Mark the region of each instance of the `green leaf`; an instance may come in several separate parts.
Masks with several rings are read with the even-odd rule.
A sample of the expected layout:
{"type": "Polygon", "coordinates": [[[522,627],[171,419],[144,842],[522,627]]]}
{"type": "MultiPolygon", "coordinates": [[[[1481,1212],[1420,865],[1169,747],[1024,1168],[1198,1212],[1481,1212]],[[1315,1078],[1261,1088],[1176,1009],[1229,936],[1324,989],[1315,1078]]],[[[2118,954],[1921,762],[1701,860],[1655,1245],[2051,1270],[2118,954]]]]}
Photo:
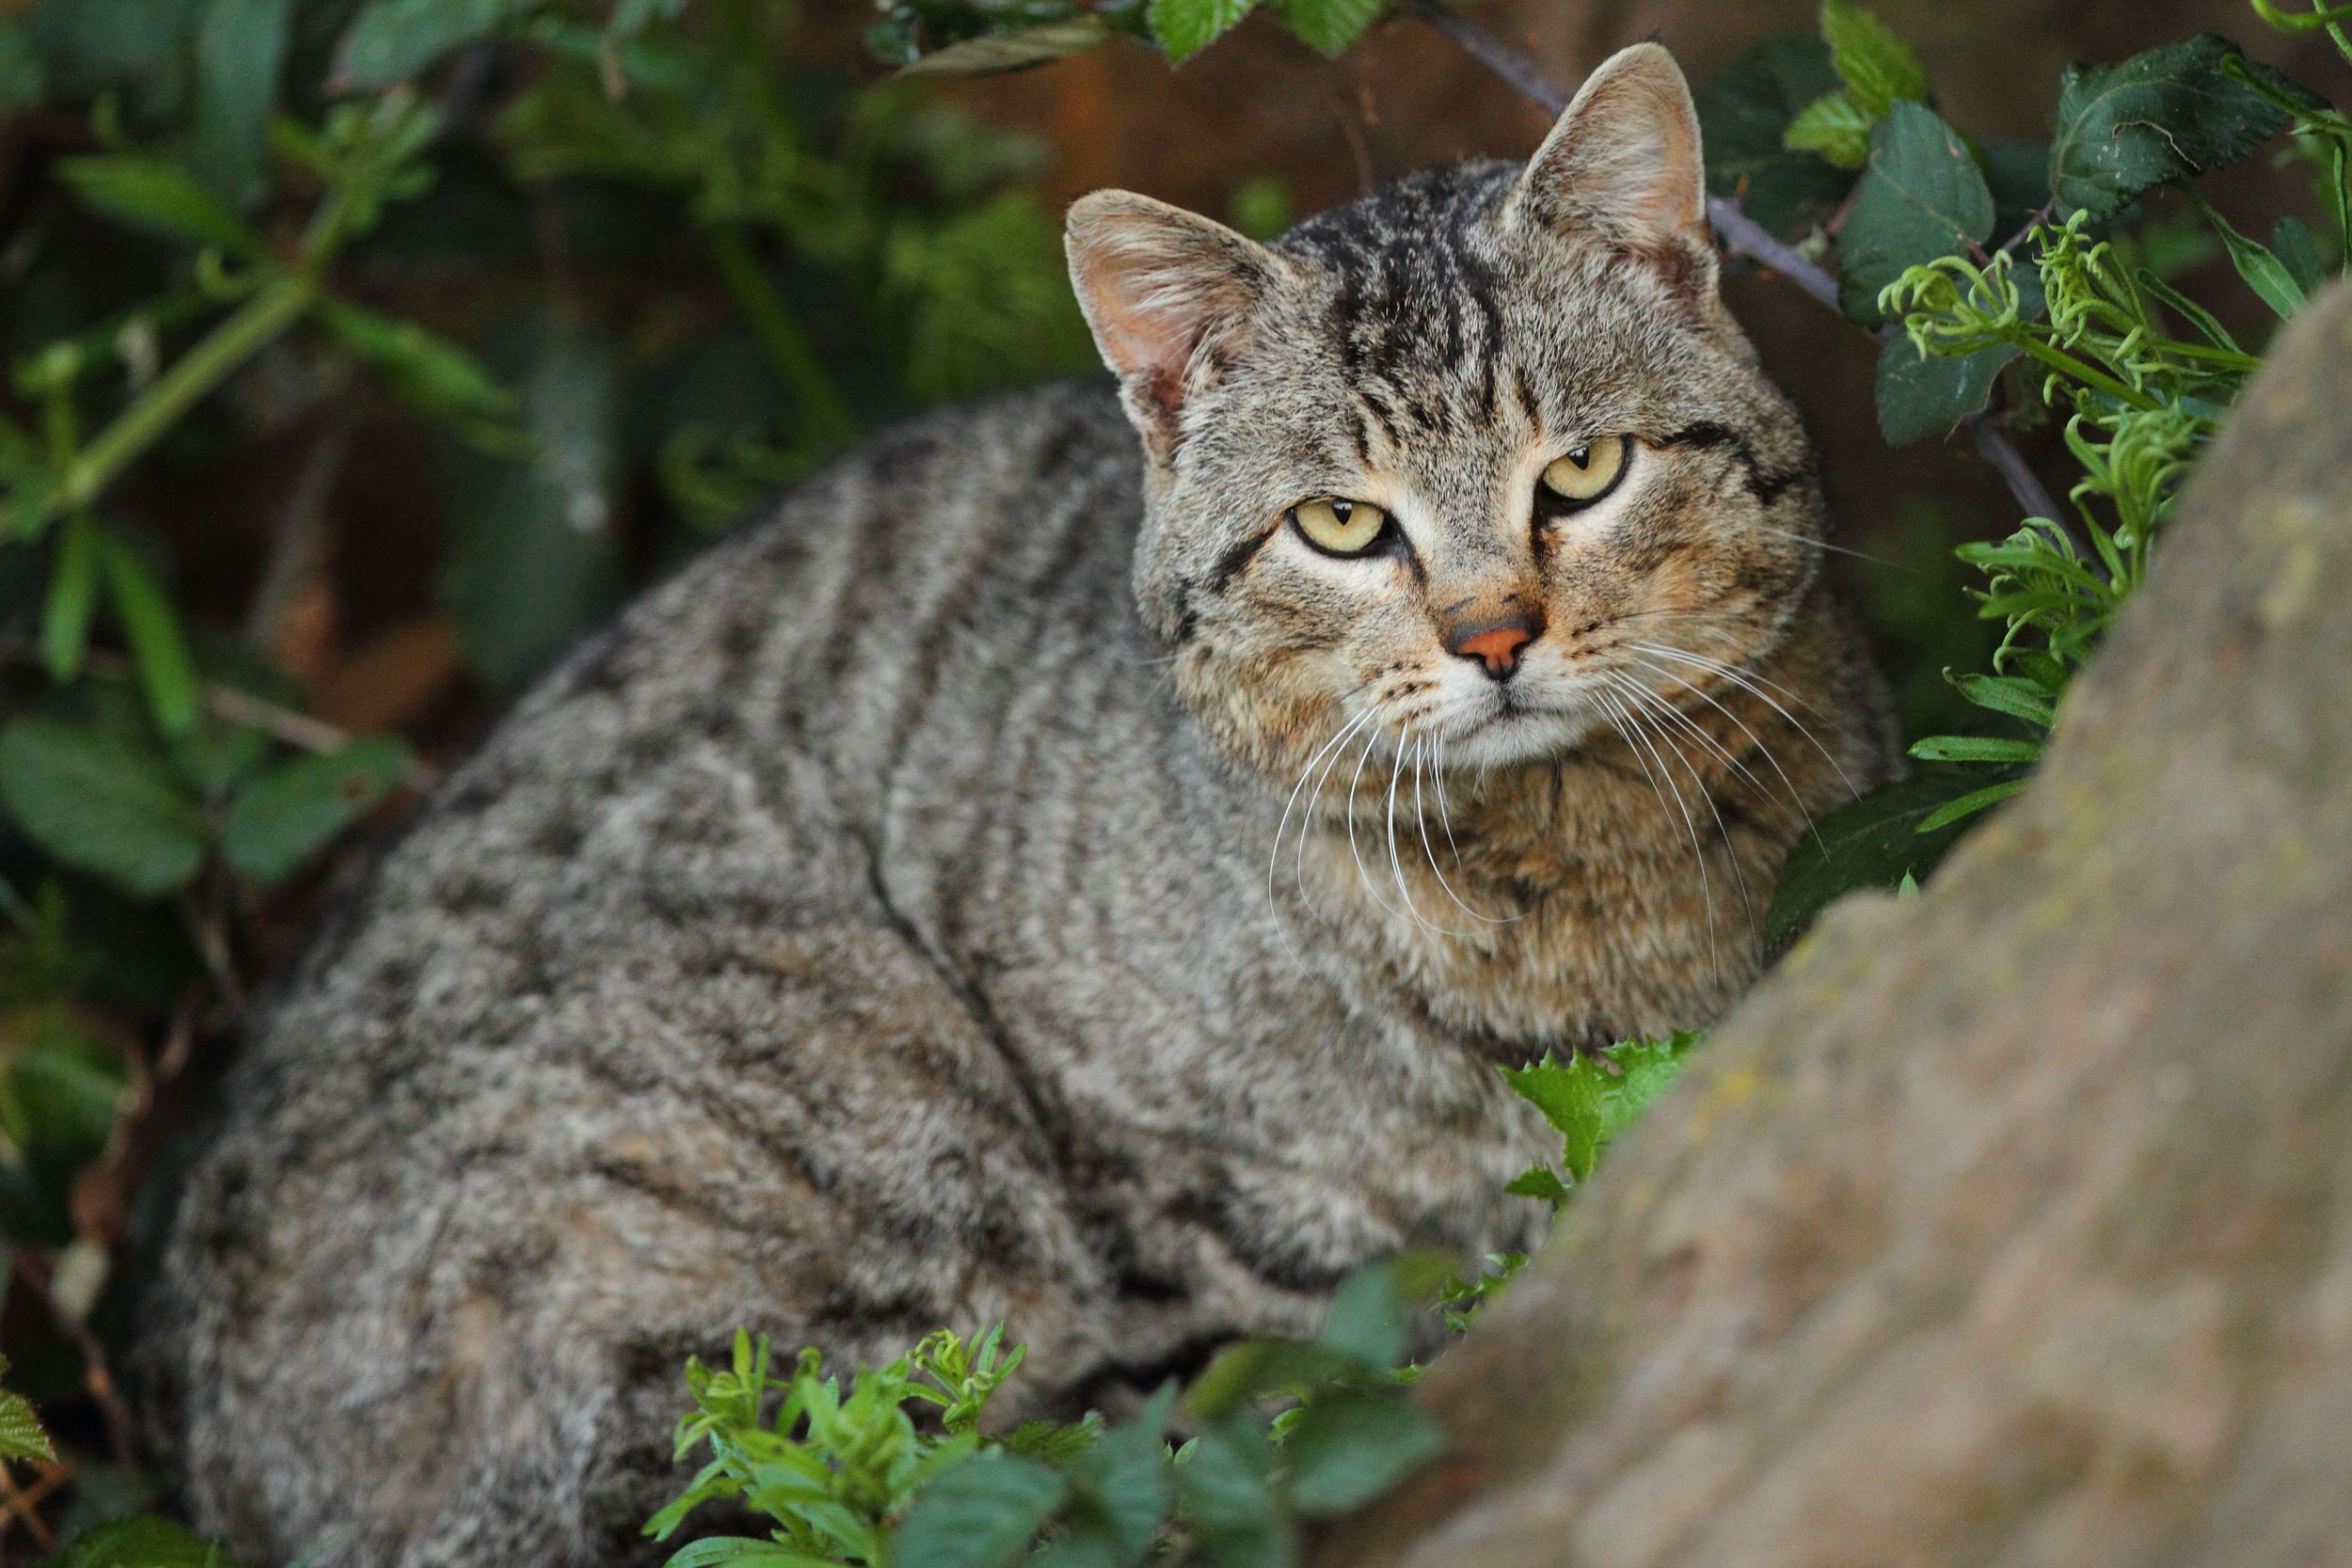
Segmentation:
{"type": "Polygon", "coordinates": [[[1184,62],[1244,19],[1255,7],[1257,0],[1151,0],[1146,15],[1150,28],[1173,65],[1184,62]]]}
{"type": "Polygon", "coordinates": [[[1218,1568],[1291,1568],[1295,1552],[1289,1525],[1278,1502],[1272,1482],[1273,1455],[1258,1427],[1246,1412],[1237,1412],[1200,1433],[1176,1469],[1182,1516],[1218,1568]]]}
{"type": "Polygon", "coordinates": [[[620,477],[620,358],[609,338],[561,323],[525,320],[495,335],[485,355],[496,374],[519,388],[533,456],[517,462],[451,444],[443,465],[453,537],[443,587],[469,665],[485,683],[501,690],[517,690],[606,614],[621,594],[620,570],[612,524],[620,477]]]}
{"type": "Polygon", "coordinates": [[[18,17],[0,17],[0,113],[15,113],[37,107],[42,102],[46,87],[44,68],[39,51],[24,22],[18,17]]]}
{"type": "Polygon", "coordinates": [[[1500,1069],[1509,1087],[1538,1109],[1565,1140],[1564,1163],[1572,1183],[1588,1180],[1597,1164],[1602,1138],[1601,1097],[1606,1086],[1602,1070],[1582,1053],[1574,1054],[1564,1066],[1548,1053],[1541,1061],[1522,1069],[1500,1069]]]}
{"type": "Polygon", "coordinates": [[[1871,12],[1849,0],[1824,0],[1820,15],[1821,33],[1830,49],[1832,64],[1867,124],[1883,117],[1898,100],[1926,101],[1930,85],[1915,54],[1871,12]]]}
{"type": "Polygon", "coordinates": [[[1348,1357],[1369,1371],[1385,1373],[1405,1362],[1410,1352],[1410,1334],[1406,1305],[1389,1268],[1376,1265],[1358,1271],[1333,1294],[1318,1341],[1348,1357]]]}
{"type": "Polygon", "coordinates": [[[1962,420],[1985,406],[2000,370],[2019,353],[2013,346],[1998,345],[1959,357],[1923,356],[1906,335],[1895,332],[1881,345],[1876,380],[1876,408],[1881,431],[1888,444],[1898,447],[1947,433],[1962,420]]]}
{"type": "Polygon", "coordinates": [[[1935,736],[1921,738],[1910,747],[1908,754],[1921,761],[2009,764],[2030,764],[2040,758],[2043,742],[1990,736],[1935,736]]]}
{"type": "Polygon", "coordinates": [[[113,733],[48,719],[25,719],[0,727],[0,803],[37,845],[60,862],[98,875],[138,898],[159,897],[184,885],[200,866],[206,847],[202,818],[158,757],[113,733]]]}
{"type": "Polygon", "coordinates": [[[478,40],[535,8],[539,0],[377,0],[358,14],[339,45],[336,69],[339,85],[359,89],[379,87],[410,79],[448,53],[478,40]]]}
{"type": "Polygon", "coordinates": [[[1571,1195],[1572,1189],[1563,1181],[1555,1169],[1549,1165],[1540,1164],[1532,1166],[1505,1185],[1504,1191],[1508,1195],[1536,1199],[1549,1203],[1556,1207],[1565,1202],[1571,1195]]]}
{"type": "Polygon", "coordinates": [[[1092,48],[1112,37],[1109,27],[1094,15],[1081,15],[1008,31],[985,33],[929,52],[902,68],[902,74],[983,74],[1019,70],[1048,62],[1092,48]]]}
{"type": "Polygon", "coordinates": [[[88,632],[97,599],[100,562],[104,541],[97,526],[85,517],[71,518],[62,531],[42,618],[41,635],[45,664],[52,678],[61,683],[71,681],[79,672],[87,652],[88,632]]]}
{"type": "MultiPolygon", "coordinates": [[[[1999,783],[1973,792],[1949,802],[1920,821],[1916,831],[1921,833],[1931,833],[1988,808],[2024,789],[2031,780],[2022,778],[1999,783]]],[[[1916,885],[1907,872],[1903,884],[1915,895],[1916,885]]]]}
{"type": "Polygon", "coordinates": [[[121,626],[150,710],[158,727],[168,736],[181,736],[193,729],[200,716],[200,686],[178,614],[138,551],[118,536],[103,536],[101,561],[110,602],[121,626]]]}
{"type": "Polygon", "coordinates": [[[818,1558],[787,1548],[772,1542],[751,1538],[717,1537],[699,1540],[667,1558],[663,1568],[713,1568],[723,1564],[744,1568],[835,1568],[839,1559],[818,1558]]]}
{"type": "Polygon", "coordinates": [[[1869,325],[1877,323],[1879,293],[1911,266],[1965,250],[1989,237],[1994,218],[1993,199],[1983,178],[1963,142],[1943,120],[1919,103],[1898,101],[1872,132],[1870,159],[1838,237],[1842,263],[1841,302],[1849,316],[1869,325]]]}
{"type": "Polygon", "coordinates": [[[2201,198],[2192,198],[2218,234],[2238,274],[2280,319],[2290,318],[2306,304],[2305,293],[2288,268],[2266,247],[2237,230],[2217,211],[2201,198]]]}
{"type": "Polygon", "coordinates": [[[361,737],[333,753],[300,757],[249,779],[234,795],[222,832],[223,852],[235,869],[264,881],[277,881],[293,874],[318,849],[375,805],[405,775],[411,761],[407,747],[395,737],[361,737]]]}
{"type": "Polygon", "coordinates": [[[286,54],[293,0],[208,0],[197,35],[197,100],[188,154],[189,164],[205,184],[234,207],[244,208],[262,193],[267,150],[267,126],[286,54]]]}
{"type": "Polygon", "coordinates": [[[151,1515],[141,1515],[95,1526],[50,1561],[47,1568],[237,1568],[237,1564],[226,1552],[173,1521],[151,1515]]]}
{"type": "Polygon", "coordinates": [[[1235,1411],[1255,1396],[1359,1377],[1366,1368],[1355,1355],[1321,1342],[1266,1338],[1247,1340],[1222,1349],[1185,1391],[1184,1403],[1188,1411],[1201,1419],[1215,1420],[1235,1411]]]}
{"type": "MultiPolygon", "coordinates": [[[[37,1461],[54,1464],[56,1454],[29,1401],[0,1387],[0,1461],[37,1461]]],[[[0,1355],[0,1375],[7,1372],[8,1365],[6,1355],[0,1355]]]]}
{"type": "Polygon", "coordinates": [[[388,317],[339,300],[323,300],[314,312],[319,323],[348,346],[375,363],[401,394],[422,414],[453,421],[505,419],[515,409],[516,400],[473,356],[414,322],[388,317]]]}
{"type": "Polygon", "coordinates": [[[1160,1389],[1132,1419],[1109,1431],[1067,1467],[1080,1494],[1072,1517],[1097,1528],[1105,1539],[1109,1560],[1117,1565],[1142,1561],[1169,1509],[1173,1487],[1163,1436],[1178,1393],[1173,1384],[1160,1389]]]}
{"type": "Polygon", "coordinates": [[[1322,1516],[1346,1512],[1377,1497],[1445,1449],[1445,1431],[1434,1417],[1394,1389],[1351,1393],[1315,1401],[1308,1406],[1285,1442],[1287,1495],[1294,1508],[1304,1516],[1322,1516]]]}
{"type": "Polygon", "coordinates": [[[171,240],[188,241],[250,258],[265,253],[263,240],[193,176],[176,165],[145,154],[128,153],[68,158],[56,165],[58,173],[89,206],[122,222],[171,240]]]}
{"type": "Polygon", "coordinates": [[[2211,312],[2173,286],[2146,268],[2136,270],[2135,277],[2139,286],[2167,305],[2193,325],[2214,345],[2233,353],[2242,352],[2236,340],[2211,312]]]}
{"type": "Polygon", "coordinates": [[[1388,0],[1269,0],[1271,9],[1291,32],[1308,45],[1327,55],[1337,55],[1357,41],[1381,15],[1388,0]]]}
{"type": "Polygon", "coordinates": [[[2326,271],[2321,261],[2316,241],[2310,229],[2297,218],[2289,215],[2280,218],[2274,228],[2269,247],[2285,266],[2290,276],[2306,295],[2317,293],[2326,280],[2326,271]]]}
{"type": "Polygon", "coordinates": [[[1765,921],[1765,942],[1774,948],[1795,935],[1825,906],[1848,892],[1863,888],[1893,888],[1907,873],[1924,879],[1958,836],[1948,829],[1922,835],[1917,826],[1946,803],[1978,788],[1981,779],[1962,771],[1938,769],[1882,786],[1835,811],[1820,821],[1818,836],[1802,837],[1791,850],[1765,921]]]}
{"type": "Polygon", "coordinates": [[[1710,193],[1740,199],[1744,214],[1775,233],[1788,234],[1818,209],[1826,209],[1843,198],[1850,178],[1811,152],[1790,150],[1784,142],[1788,126],[1806,106],[1839,88],[1825,45],[1814,38],[1769,39],[1751,47],[1704,83],[1695,93],[1710,193]]]}
{"type": "Polygon", "coordinates": [[[1947,670],[1947,677],[1970,704],[2011,717],[2046,731],[2055,722],[2055,703],[2048,691],[2038,683],[2021,676],[2008,676],[1973,673],[1955,675],[1947,670]]]}
{"type": "MultiPolygon", "coordinates": [[[[2149,51],[2114,65],[2071,68],[2063,79],[2050,159],[2050,184],[2062,212],[2082,211],[2095,219],[2111,215],[2148,189],[2190,179],[2243,160],[2288,123],[2288,115],[2222,71],[2223,62],[2241,57],[2235,44],[2209,34],[2149,51]]],[[[2283,76],[2248,63],[2262,77],[2292,89],[2283,76]]]]}
{"type": "Polygon", "coordinates": [[[892,1537],[892,1556],[898,1560],[938,1568],[1011,1568],[1026,1557],[1038,1534],[1070,1494],[1070,1481],[1050,1466],[999,1451],[979,1455],[946,1471],[925,1487],[892,1537]]]}
{"type": "Polygon", "coordinates": [[[1863,167],[1869,158],[1872,118],[1864,113],[1846,90],[1829,92],[1807,106],[1789,122],[1783,138],[1786,149],[1814,152],[1838,167],[1855,169],[1863,167]]]}

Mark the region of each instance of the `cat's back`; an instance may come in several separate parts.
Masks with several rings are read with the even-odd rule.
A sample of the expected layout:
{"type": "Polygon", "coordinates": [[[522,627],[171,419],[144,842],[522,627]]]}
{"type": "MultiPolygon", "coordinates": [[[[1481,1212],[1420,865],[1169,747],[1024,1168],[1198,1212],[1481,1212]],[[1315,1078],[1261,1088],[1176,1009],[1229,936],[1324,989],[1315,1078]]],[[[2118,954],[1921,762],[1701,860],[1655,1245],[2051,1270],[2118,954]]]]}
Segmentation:
{"type": "MultiPolygon", "coordinates": [[[[564,1281],[659,1280],[671,1303],[632,1302],[628,1321],[652,1325],[649,1370],[774,1311],[786,1294],[888,1336],[900,1310],[939,1311],[930,1283],[840,1276],[879,1227],[933,1223],[937,1198],[893,1183],[955,1157],[1005,1213],[1002,1264],[1015,1274],[1052,1267],[1055,1197],[1028,1174],[1043,1148],[1017,1085],[879,890],[876,866],[894,776],[918,746],[927,768],[990,729],[990,691],[1019,689],[1045,626],[1107,645],[1136,637],[1125,574],[1140,509],[1134,442],[1107,389],[1069,386],[939,413],[876,437],[644,596],[549,676],[448,782],[311,949],[258,1025],[223,1097],[228,1119],[187,1184],[144,1353],[205,1513],[219,1524],[333,1515],[331,1499],[265,1497],[275,1474],[299,1475],[293,1421],[336,1403],[433,1417],[413,1380],[446,1373],[468,1323],[593,1323],[604,1307],[567,1296],[564,1281]],[[854,1127],[845,1107],[898,1101],[920,1128],[920,1150],[854,1127]]],[[[666,1422],[643,1411],[631,1430],[658,1436],[666,1422]]]]}

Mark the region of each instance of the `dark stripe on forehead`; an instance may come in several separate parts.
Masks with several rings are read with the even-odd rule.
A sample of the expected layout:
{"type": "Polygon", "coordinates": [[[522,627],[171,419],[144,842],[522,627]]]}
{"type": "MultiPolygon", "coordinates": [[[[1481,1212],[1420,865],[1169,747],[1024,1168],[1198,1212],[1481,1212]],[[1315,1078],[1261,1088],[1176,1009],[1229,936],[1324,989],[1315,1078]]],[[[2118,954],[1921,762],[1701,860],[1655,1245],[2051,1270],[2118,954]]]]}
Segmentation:
{"type": "Polygon", "coordinates": [[[1745,438],[1727,426],[1712,421],[1699,421],[1655,439],[1662,447],[1686,447],[1700,450],[1727,449],[1742,467],[1746,486],[1760,505],[1770,506],[1792,487],[1812,476],[1810,461],[1779,472],[1767,471],[1745,438]]]}

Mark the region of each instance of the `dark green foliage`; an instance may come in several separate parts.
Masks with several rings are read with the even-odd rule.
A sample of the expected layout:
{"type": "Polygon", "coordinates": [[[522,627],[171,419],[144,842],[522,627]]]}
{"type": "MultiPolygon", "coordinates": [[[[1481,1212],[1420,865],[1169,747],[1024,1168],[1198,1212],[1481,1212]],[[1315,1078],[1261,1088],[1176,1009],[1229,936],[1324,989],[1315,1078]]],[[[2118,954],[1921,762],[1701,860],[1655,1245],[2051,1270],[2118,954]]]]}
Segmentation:
{"type": "Polygon", "coordinates": [[[1767,948],[1777,948],[1802,930],[1819,911],[1846,893],[1860,888],[1898,888],[1906,879],[1924,879],[1958,836],[1958,830],[1942,824],[1923,834],[1922,824],[1979,789],[1981,781],[1953,769],[1926,769],[1904,781],[1877,789],[1823,818],[1816,834],[1800,840],[1791,852],[1764,923],[1767,948]]]}
{"type": "Polygon", "coordinates": [[[1745,212],[1771,230],[1783,233],[1835,206],[1851,184],[1851,177],[1813,151],[1786,145],[1791,121],[1809,105],[1837,92],[1839,84],[1825,45],[1812,39],[1775,39],[1753,46],[1695,90],[1711,194],[1740,199],[1745,212]]]}
{"type": "MultiPolygon", "coordinates": [[[[2143,53],[2116,65],[2071,70],[2061,86],[2050,158],[2051,186],[2063,210],[2104,218],[2155,186],[2185,181],[2240,161],[2288,125],[2287,114],[2224,71],[2225,63],[2244,60],[2234,45],[2211,34],[2143,53]]],[[[2265,79],[2284,89],[2284,80],[2265,71],[2265,79]]]]}
{"type": "Polygon", "coordinates": [[[1841,301],[1850,316],[1867,325],[1879,320],[1878,294],[1911,266],[1979,244],[1990,237],[1994,214],[1992,194],[1970,150],[1954,131],[1925,105],[1906,100],[1896,103],[1871,129],[1869,158],[1840,233],[1841,301]]]}

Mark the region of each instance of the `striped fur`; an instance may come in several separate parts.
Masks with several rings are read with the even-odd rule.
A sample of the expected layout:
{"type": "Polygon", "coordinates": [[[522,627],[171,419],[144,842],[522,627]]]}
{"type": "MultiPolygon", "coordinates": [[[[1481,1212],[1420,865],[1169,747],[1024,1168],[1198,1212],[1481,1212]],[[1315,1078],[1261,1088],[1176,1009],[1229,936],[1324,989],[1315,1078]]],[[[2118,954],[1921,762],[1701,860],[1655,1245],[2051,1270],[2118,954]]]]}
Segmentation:
{"type": "Polygon", "coordinates": [[[1535,165],[1437,170],[1303,226],[1272,249],[1243,313],[1188,341],[1173,381],[1052,389],[934,416],[871,442],[639,603],[548,681],[447,785],[286,985],[228,1085],[226,1121],[183,1199],[140,1353],[196,1517],[248,1562],[514,1568],[640,1560],[636,1527],[681,1481],[667,1453],[681,1362],[745,1324],[843,1360],[889,1356],[930,1326],[1006,1321],[1032,1348],[1018,1400],[1036,1412],[1118,1405],[1239,1334],[1306,1329],[1348,1270],[1402,1245],[1514,1249],[1533,1240],[1536,1208],[1501,1190],[1547,1143],[1493,1065],[1710,1019],[1756,970],[1756,917],[1800,823],[1890,768],[1884,701],[1818,572],[1820,495],[1798,424],[1712,295],[1711,259],[1655,247],[1573,201],[1526,198],[1535,165]],[[1484,711],[1434,629],[1457,598],[1508,579],[1548,613],[1522,675],[1565,706],[1523,733],[1484,711]],[[1530,453],[1611,430],[1637,437],[1623,499],[1590,530],[1532,526],[1530,453]],[[1279,522],[1291,500],[1377,482],[1413,537],[1410,555],[1375,563],[1315,559],[1279,522]],[[1648,731],[1610,728],[1604,671],[1673,705],[1648,731]],[[1301,771],[1347,721],[1366,721],[1309,792],[1301,771]],[[1725,661],[1736,679],[1643,647],[1725,661]]]}

